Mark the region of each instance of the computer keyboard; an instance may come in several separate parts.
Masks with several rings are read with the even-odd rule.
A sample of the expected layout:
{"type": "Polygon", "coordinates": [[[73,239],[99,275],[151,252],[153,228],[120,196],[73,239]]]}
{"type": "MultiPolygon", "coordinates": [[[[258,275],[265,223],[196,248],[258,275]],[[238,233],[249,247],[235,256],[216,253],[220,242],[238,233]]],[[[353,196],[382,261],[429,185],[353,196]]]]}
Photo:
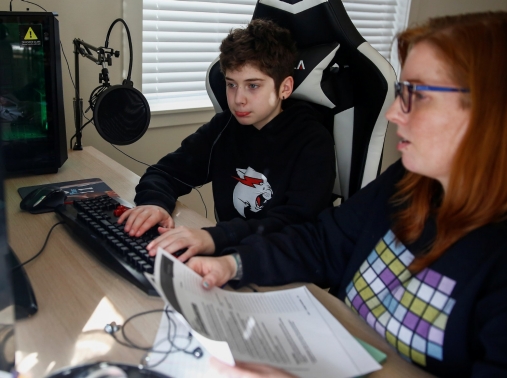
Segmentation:
{"type": "Polygon", "coordinates": [[[146,247],[150,241],[159,235],[155,227],[138,238],[129,236],[123,229],[125,225],[118,225],[117,221],[123,206],[119,201],[107,195],[78,200],[70,204],[58,206],[55,211],[65,222],[68,227],[83,241],[89,246],[88,250],[103,263],[121,276],[129,281],[149,295],[158,296],[156,291],[145,276],[144,272],[153,273],[154,262],[155,258],[149,256],[146,247]]]}

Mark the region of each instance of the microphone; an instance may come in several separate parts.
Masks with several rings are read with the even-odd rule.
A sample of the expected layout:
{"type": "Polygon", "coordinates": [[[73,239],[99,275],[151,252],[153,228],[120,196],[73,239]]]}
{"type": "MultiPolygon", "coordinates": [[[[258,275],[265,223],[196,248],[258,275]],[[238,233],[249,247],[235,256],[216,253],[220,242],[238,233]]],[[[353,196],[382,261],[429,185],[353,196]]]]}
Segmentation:
{"type": "Polygon", "coordinates": [[[84,127],[82,123],[83,112],[82,107],[82,101],[79,95],[79,71],[78,56],[81,55],[103,66],[102,71],[99,75],[99,81],[101,85],[93,90],[89,98],[90,107],[93,113],[93,121],[99,135],[108,142],[115,145],[126,145],[134,143],[144,135],[150,125],[151,114],[149,105],[145,97],[139,90],[135,89],[130,79],[131,75],[133,57],[131,36],[125,21],[117,18],[111,25],[108,31],[104,47],[95,47],[80,39],[74,39],[76,66],[76,95],[74,101],[76,132],[76,143],[73,150],[81,150],[81,132],[84,127]],[[120,57],[120,52],[108,47],[109,36],[113,27],[118,21],[123,23],[127,33],[130,54],[128,75],[121,85],[110,85],[108,71],[106,67],[112,65],[112,57],[120,57]],[[97,53],[98,57],[93,57],[92,52],[97,53]]]}

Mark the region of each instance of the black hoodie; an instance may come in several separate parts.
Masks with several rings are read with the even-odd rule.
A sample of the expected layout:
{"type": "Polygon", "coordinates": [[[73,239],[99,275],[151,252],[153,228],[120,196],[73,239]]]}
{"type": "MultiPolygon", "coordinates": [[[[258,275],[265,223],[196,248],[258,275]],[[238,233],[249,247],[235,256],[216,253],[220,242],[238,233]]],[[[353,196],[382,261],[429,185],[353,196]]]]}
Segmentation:
{"type": "Polygon", "coordinates": [[[217,251],[237,243],[249,234],[263,234],[279,230],[286,225],[314,220],[319,212],[331,204],[331,194],[335,179],[335,155],[332,136],[313,116],[313,108],[305,102],[296,102],[288,106],[284,103],[284,110],[260,130],[251,125],[240,125],[230,111],[217,114],[213,119],[183,141],[180,148],[164,157],[153,167],[148,168],[137,187],[135,201],[137,205],[158,205],[172,213],[178,197],[189,193],[193,187],[212,182],[216,214],[220,221],[216,227],[205,229],[212,235],[217,251]]]}

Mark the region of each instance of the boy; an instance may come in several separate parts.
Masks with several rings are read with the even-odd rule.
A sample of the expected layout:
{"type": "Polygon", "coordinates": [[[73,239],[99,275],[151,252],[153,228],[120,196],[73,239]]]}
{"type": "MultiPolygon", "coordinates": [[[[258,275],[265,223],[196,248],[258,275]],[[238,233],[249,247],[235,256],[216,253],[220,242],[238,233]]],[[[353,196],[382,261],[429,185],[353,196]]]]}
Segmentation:
{"type": "Polygon", "coordinates": [[[198,253],[211,254],[228,246],[238,244],[240,240],[251,234],[263,234],[279,230],[287,225],[313,220],[321,210],[330,205],[332,188],[335,180],[335,157],[332,136],[312,115],[312,107],[304,102],[282,103],[292,93],[294,82],[292,75],[297,53],[289,32],[270,21],[255,19],[246,28],[233,30],[222,42],[220,49],[220,67],[225,76],[228,110],[216,115],[210,122],[185,139],[176,151],[165,156],[155,165],[147,169],[136,189],[136,207],[124,213],[119,219],[119,223],[125,222],[125,231],[136,237],[158,224],[161,235],[146,247],[153,256],[159,246],[172,253],[187,248],[179,258],[183,261],[198,253]],[[174,222],[170,215],[179,196],[189,193],[193,187],[202,185],[211,181],[218,223],[216,227],[199,230],[182,227],[174,228],[174,222]]]}

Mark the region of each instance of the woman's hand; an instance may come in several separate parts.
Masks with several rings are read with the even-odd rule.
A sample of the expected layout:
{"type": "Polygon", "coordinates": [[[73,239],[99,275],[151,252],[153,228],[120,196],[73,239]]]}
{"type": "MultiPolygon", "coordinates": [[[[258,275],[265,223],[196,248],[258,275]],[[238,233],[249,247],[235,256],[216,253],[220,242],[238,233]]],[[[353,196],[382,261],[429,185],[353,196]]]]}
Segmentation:
{"type": "Polygon", "coordinates": [[[207,289],[217,286],[221,287],[234,277],[237,271],[237,266],[236,261],[232,255],[226,255],[228,256],[214,257],[193,257],[187,262],[187,266],[203,277],[202,286],[207,289]]]}
{"type": "Polygon", "coordinates": [[[207,231],[200,229],[194,229],[186,227],[179,227],[171,229],[160,227],[158,231],[162,234],[147,245],[147,249],[152,257],[155,255],[158,248],[162,248],[171,254],[185,248],[187,250],[177,258],[184,263],[189,258],[198,254],[212,254],[215,250],[215,245],[211,236],[207,231]]]}
{"type": "Polygon", "coordinates": [[[228,365],[212,357],[210,360],[210,366],[213,371],[217,373],[219,377],[228,378],[297,378],[297,377],[284,371],[283,370],[266,365],[254,363],[238,362],[233,366],[228,365]]]}
{"type": "Polygon", "coordinates": [[[125,211],[118,219],[118,223],[121,224],[126,220],[124,229],[130,236],[139,237],[145,233],[148,230],[158,224],[162,227],[167,229],[174,228],[174,221],[167,211],[161,207],[153,205],[141,205],[125,211]]]}

